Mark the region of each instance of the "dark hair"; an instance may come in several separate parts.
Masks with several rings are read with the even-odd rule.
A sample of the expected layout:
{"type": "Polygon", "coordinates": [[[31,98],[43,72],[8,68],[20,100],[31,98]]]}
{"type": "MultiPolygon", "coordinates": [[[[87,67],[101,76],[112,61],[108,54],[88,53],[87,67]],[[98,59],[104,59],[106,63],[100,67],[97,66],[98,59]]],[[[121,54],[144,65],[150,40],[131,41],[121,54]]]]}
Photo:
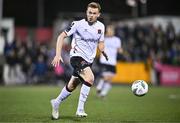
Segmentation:
{"type": "Polygon", "coordinates": [[[95,2],[92,2],[88,4],[87,9],[89,7],[94,8],[98,8],[99,12],[101,11],[101,7],[99,3],[95,2]]]}

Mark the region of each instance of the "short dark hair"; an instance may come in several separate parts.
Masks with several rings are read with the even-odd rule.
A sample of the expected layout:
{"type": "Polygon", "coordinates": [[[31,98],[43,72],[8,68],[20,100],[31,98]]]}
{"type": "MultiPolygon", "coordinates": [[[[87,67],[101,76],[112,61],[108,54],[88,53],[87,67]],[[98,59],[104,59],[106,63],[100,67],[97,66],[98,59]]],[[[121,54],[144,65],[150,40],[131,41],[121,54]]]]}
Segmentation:
{"type": "Polygon", "coordinates": [[[88,4],[87,9],[89,7],[94,8],[98,8],[99,12],[101,11],[101,7],[99,3],[95,2],[92,2],[88,4]]]}

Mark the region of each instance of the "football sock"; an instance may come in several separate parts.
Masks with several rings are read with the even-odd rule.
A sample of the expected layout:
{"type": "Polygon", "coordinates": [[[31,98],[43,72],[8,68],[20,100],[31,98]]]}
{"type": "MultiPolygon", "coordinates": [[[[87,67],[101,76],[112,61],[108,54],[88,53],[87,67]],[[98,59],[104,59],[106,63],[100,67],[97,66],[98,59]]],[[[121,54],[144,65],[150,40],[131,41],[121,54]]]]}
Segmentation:
{"type": "Polygon", "coordinates": [[[57,98],[56,97],[56,102],[59,104],[64,100],[70,95],[71,95],[71,92],[67,87],[66,85],[61,91],[61,92],[57,98]]]}
{"type": "Polygon", "coordinates": [[[97,88],[98,91],[101,91],[103,87],[104,83],[104,80],[102,79],[100,79],[99,83],[98,83],[96,88],[97,88]]]}
{"type": "Polygon", "coordinates": [[[110,91],[111,87],[111,83],[110,82],[106,82],[105,81],[104,86],[100,94],[100,96],[106,96],[109,91],[110,91]]]}
{"type": "Polygon", "coordinates": [[[84,105],[87,99],[88,95],[89,94],[91,85],[89,83],[85,82],[86,83],[82,84],[82,87],[81,87],[79,99],[78,106],[77,110],[80,111],[84,111],[84,105]]]}

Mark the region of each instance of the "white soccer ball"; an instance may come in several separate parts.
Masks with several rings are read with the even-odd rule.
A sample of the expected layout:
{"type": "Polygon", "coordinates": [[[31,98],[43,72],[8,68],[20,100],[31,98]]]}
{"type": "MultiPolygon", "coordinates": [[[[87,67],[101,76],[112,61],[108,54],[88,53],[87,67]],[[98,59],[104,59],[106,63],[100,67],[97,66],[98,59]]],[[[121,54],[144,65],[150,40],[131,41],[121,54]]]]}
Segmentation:
{"type": "Polygon", "coordinates": [[[134,95],[139,96],[144,96],[148,91],[148,84],[143,80],[138,80],[134,81],[131,87],[131,89],[134,95]]]}

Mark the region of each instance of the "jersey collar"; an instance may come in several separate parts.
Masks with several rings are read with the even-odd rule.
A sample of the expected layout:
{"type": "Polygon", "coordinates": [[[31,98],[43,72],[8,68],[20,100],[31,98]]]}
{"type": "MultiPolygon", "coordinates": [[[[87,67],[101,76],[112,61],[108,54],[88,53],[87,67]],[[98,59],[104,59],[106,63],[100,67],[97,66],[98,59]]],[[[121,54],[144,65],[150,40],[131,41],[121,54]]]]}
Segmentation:
{"type": "Polygon", "coordinates": [[[94,22],[88,22],[87,18],[85,18],[85,21],[91,26],[97,22],[97,20],[94,22]]]}

